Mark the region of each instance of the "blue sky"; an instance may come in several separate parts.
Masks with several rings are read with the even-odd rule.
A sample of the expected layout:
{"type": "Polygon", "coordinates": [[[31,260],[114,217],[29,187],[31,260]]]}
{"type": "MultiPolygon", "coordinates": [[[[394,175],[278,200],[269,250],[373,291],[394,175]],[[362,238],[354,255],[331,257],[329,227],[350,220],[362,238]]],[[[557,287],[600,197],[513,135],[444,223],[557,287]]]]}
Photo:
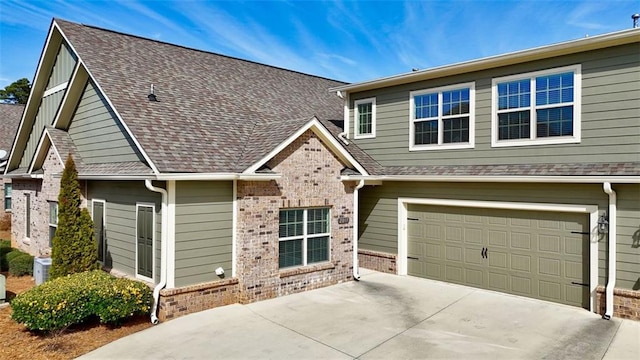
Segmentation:
{"type": "Polygon", "coordinates": [[[1,0],[0,5],[0,89],[20,78],[33,79],[51,20],[55,17],[167,42],[241,58],[339,80],[355,82],[409,72],[413,68],[423,69],[458,62],[626,29],[632,26],[631,14],[640,12],[639,0],[565,1],[436,1],[162,1],[158,0],[68,1],[47,0],[25,1],[1,0]]]}

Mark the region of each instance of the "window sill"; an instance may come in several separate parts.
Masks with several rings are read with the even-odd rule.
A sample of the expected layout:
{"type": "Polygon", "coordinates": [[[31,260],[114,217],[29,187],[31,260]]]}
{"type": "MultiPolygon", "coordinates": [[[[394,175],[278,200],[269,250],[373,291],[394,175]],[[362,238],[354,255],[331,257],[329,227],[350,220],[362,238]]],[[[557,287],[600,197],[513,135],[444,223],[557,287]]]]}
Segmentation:
{"type": "Polygon", "coordinates": [[[22,243],[26,245],[30,245],[31,243],[30,238],[23,238],[22,241],[22,243]]]}
{"type": "Polygon", "coordinates": [[[474,148],[474,144],[466,142],[467,143],[451,143],[435,145],[436,144],[430,145],[411,145],[409,149],[410,152],[417,151],[451,150],[462,149],[470,149],[474,148]]]}
{"type": "Polygon", "coordinates": [[[284,278],[299,275],[320,271],[333,269],[335,268],[335,264],[328,262],[293,268],[289,268],[280,270],[279,275],[280,278],[284,278]]]}

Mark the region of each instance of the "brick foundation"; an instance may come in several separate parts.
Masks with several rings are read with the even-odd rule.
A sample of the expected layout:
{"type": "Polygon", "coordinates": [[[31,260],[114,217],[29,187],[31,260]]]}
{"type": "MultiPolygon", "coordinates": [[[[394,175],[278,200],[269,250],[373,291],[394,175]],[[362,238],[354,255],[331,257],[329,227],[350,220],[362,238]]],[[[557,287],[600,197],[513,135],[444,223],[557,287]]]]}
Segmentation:
{"type": "Polygon", "coordinates": [[[199,284],[185,287],[170,289],[164,289],[160,291],[158,318],[161,322],[185,315],[221,306],[237,303],[239,294],[238,279],[234,278],[233,279],[223,280],[199,284]]]}
{"type": "Polygon", "coordinates": [[[358,252],[358,259],[360,267],[377,271],[386,273],[397,274],[397,255],[395,254],[373,251],[369,250],[359,249],[358,252]]]}
{"type": "MultiPolygon", "coordinates": [[[[640,320],[640,291],[614,288],[614,293],[613,316],[616,317],[635,320],[640,320]]],[[[606,301],[605,286],[599,286],[596,288],[597,294],[597,306],[598,312],[602,315],[604,315],[606,311],[606,301]]]]}

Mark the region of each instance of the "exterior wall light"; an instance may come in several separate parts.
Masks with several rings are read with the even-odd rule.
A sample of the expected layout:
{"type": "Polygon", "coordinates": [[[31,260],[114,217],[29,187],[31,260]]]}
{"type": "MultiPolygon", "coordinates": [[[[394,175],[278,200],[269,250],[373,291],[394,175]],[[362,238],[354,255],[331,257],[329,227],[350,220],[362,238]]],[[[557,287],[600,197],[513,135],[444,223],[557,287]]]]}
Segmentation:
{"type": "Polygon", "coordinates": [[[609,230],[609,225],[607,213],[605,212],[599,217],[598,222],[598,232],[601,234],[607,234],[609,230]]]}

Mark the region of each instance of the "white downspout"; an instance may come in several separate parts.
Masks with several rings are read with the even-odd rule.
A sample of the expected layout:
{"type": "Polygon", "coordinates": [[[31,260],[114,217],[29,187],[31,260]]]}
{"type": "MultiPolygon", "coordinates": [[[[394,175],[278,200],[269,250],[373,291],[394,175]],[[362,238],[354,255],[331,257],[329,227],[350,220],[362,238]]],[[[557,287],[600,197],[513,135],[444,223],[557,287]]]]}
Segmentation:
{"type": "Polygon", "coordinates": [[[609,220],[608,242],[609,242],[608,250],[609,260],[608,282],[606,286],[606,310],[604,315],[604,319],[610,320],[613,315],[614,290],[616,282],[616,263],[617,259],[616,254],[617,230],[617,197],[616,192],[612,189],[610,181],[603,183],[603,191],[608,194],[609,198],[608,214],[609,220]]]}
{"type": "Polygon", "coordinates": [[[150,319],[153,324],[158,324],[159,321],[157,315],[160,291],[162,289],[166,286],[167,280],[167,246],[168,224],[168,201],[167,190],[153,186],[151,180],[145,180],[145,185],[148,190],[162,194],[162,205],[161,203],[162,215],[161,250],[161,273],[160,282],[154,287],[153,294],[153,304],[150,316],[150,319]]]}
{"type": "Polygon", "coordinates": [[[358,229],[359,215],[358,192],[365,184],[364,180],[360,180],[358,184],[354,189],[353,220],[353,276],[354,280],[359,281],[360,277],[359,275],[358,254],[358,229]]]}
{"type": "Polygon", "coordinates": [[[349,141],[347,139],[349,132],[349,101],[347,96],[341,91],[337,91],[336,94],[339,97],[344,100],[343,110],[344,114],[343,131],[338,136],[341,141],[346,145],[349,145],[349,141]]]}

